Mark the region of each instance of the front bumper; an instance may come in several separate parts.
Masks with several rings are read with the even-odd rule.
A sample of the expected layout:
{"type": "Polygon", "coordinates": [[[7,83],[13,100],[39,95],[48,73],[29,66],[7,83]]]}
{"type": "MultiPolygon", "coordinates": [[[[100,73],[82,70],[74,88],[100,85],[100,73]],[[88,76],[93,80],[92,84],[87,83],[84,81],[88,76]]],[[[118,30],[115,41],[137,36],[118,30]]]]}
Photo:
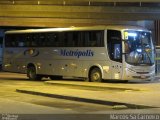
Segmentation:
{"type": "Polygon", "coordinates": [[[123,75],[122,79],[125,80],[154,80],[155,78],[155,70],[146,70],[145,72],[139,71],[134,71],[131,69],[127,68],[126,67],[125,72],[123,75]]]}

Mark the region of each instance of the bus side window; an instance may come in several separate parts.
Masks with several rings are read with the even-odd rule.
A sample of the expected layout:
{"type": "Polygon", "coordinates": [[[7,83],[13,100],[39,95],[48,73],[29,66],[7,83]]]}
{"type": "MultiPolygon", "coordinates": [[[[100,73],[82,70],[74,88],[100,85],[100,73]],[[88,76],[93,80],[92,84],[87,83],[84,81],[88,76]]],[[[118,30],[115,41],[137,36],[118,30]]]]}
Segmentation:
{"type": "Polygon", "coordinates": [[[84,31],[83,33],[83,37],[84,45],[85,47],[89,47],[90,45],[89,44],[90,40],[89,33],[88,31],[84,31]]]}
{"type": "Polygon", "coordinates": [[[104,41],[103,36],[103,31],[92,31],[91,34],[90,40],[92,41],[92,45],[90,46],[95,47],[103,47],[104,46],[103,43],[103,39],[104,41]]]}
{"type": "Polygon", "coordinates": [[[98,47],[98,39],[96,38],[99,38],[95,35],[97,35],[96,31],[92,31],[91,33],[90,31],[90,46],[93,47],[98,47]]]}
{"type": "Polygon", "coordinates": [[[103,35],[103,31],[85,31],[83,34],[83,36],[85,47],[102,47],[104,46],[103,42],[104,43],[103,41],[104,39],[103,35]]]}
{"type": "Polygon", "coordinates": [[[18,34],[16,35],[16,39],[18,42],[18,47],[26,47],[26,42],[24,38],[24,35],[22,34],[18,34]]]}
{"type": "Polygon", "coordinates": [[[17,47],[18,45],[17,44],[18,42],[16,40],[16,36],[15,35],[11,35],[12,38],[10,39],[11,41],[11,46],[9,47],[17,47]]]}
{"type": "Polygon", "coordinates": [[[65,47],[73,47],[74,45],[73,36],[73,32],[65,32],[65,47]]]}
{"type": "Polygon", "coordinates": [[[84,47],[85,46],[84,43],[84,39],[81,38],[83,38],[82,35],[83,32],[79,31],[73,31],[72,45],[72,47],[84,47]]]}
{"type": "Polygon", "coordinates": [[[80,35],[79,37],[80,33],[80,32],[73,31],[71,32],[65,32],[64,34],[64,38],[63,39],[65,47],[79,47],[80,45],[80,40],[79,42],[80,38],[79,39],[80,35]]]}
{"type": "Polygon", "coordinates": [[[73,32],[73,39],[74,47],[80,47],[81,46],[80,43],[80,35],[79,37],[80,32],[73,32]]]}
{"type": "Polygon", "coordinates": [[[10,47],[11,45],[11,41],[10,37],[11,39],[10,35],[6,34],[5,37],[5,47],[10,47]]]}
{"type": "Polygon", "coordinates": [[[51,44],[51,48],[52,46],[52,45],[56,47],[60,47],[59,35],[58,32],[55,32],[53,36],[53,38],[50,42],[51,44]]]}
{"type": "Polygon", "coordinates": [[[5,39],[6,39],[5,42],[5,47],[15,47],[14,35],[6,34],[5,39]]]}
{"type": "Polygon", "coordinates": [[[46,40],[45,39],[45,33],[40,33],[38,37],[37,44],[38,47],[44,47],[45,45],[46,40]]]}
{"type": "Polygon", "coordinates": [[[58,36],[59,35],[55,32],[51,33],[53,32],[49,33],[48,34],[46,41],[46,47],[59,47],[58,36]]]}
{"type": "Polygon", "coordinates": [[[30,34],[24,34],[24,40],[27,42],[25,43],[27,48],[28,47],[30,46],[33,47],[32,44],[32,39],[30,34]]]}

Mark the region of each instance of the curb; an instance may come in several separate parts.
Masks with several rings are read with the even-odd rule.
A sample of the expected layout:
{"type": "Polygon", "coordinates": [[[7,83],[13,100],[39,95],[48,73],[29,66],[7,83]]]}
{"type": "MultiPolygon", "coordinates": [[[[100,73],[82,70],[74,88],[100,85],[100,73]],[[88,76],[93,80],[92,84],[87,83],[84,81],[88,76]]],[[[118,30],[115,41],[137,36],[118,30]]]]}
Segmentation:
{"type": "Polygon", "coordinates": [[[41,96],[54,98],[61,99],[70,100],[72,101],[83,102],[97,104],[103,105],[107,105],[111,107],[113,109],[119,109],[117,110],[122,109],[140,109],[155,108],[159,108],[157,107],[150,106],[140,105],[126,103],[116,102],[110,101],[100,100],[85,98],[70,96],[55,94],[45,93],[34,91],[24,90],[20,89],[16,89],[16,92],[28,94],[37,95],[41,96]]]}

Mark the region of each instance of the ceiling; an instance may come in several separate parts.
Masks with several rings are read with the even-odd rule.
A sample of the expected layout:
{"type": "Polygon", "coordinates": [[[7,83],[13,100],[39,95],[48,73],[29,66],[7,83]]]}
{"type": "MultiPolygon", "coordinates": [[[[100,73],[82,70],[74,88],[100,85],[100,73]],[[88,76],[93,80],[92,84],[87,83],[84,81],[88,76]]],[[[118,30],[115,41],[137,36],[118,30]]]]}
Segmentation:
{"type": "Polygon", "coordinates": [[[131,0],[133,1],[125,0],[0,0],[0,26],[17,26],[40,27],[48,27],[79,26],[90,25],[105,24],[109,24],[124,23],[127,21],[129,22],[141,20],[159,20],[160,18],[160,4],[159,0],[140,0],[142,1],[136,0],[131,0]]]}

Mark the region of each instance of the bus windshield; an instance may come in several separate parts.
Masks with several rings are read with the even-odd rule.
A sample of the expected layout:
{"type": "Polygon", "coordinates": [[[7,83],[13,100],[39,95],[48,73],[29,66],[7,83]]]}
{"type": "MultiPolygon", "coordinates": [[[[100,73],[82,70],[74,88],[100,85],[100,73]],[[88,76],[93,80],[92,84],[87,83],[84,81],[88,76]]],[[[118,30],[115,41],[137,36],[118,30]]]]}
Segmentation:
{"type": "Polygon", "coordinates": [[[151,33],[149,32],[140,31],[136,31],[130,30],[131,31],[126,31],[124,32],[125,42],[125,58],[127,63],[133,65],[153,65],[154,63],[154,48],[153,43],[151,37],[151,33]]]}

